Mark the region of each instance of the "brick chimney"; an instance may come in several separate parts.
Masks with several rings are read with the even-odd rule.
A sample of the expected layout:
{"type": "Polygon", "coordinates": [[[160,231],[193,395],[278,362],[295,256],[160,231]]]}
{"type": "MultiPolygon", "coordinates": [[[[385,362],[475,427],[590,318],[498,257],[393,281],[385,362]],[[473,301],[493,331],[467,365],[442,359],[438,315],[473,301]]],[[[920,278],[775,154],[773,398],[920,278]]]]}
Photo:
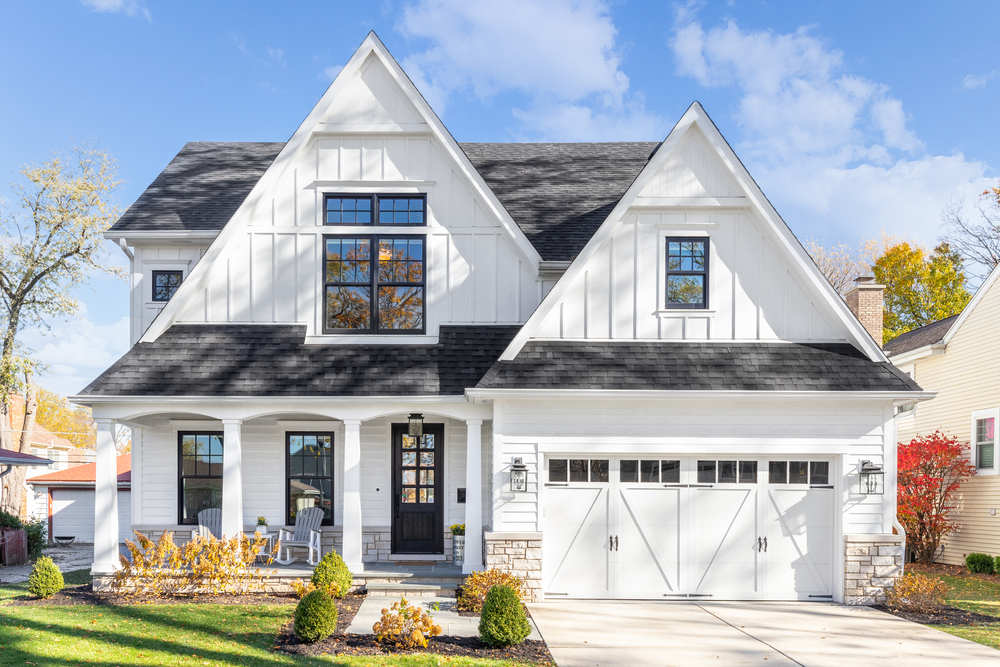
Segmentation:
{"type": "Polygon", "coordinates": [[[855,278],[855,285],[844,297],[850,309],[881,348],[883,344],[883,322],[884,292],[885,286],[877,283],[872,275],[864,275],[855,278]]]}

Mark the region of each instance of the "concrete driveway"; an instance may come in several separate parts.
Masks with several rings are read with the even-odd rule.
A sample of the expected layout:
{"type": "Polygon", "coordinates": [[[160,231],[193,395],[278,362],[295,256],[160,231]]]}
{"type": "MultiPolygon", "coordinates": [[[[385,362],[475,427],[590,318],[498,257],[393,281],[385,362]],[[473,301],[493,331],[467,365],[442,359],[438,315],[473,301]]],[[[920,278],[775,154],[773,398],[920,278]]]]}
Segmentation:
{"type": "Polygon", "coordinates": [[[532,616],[559,667],[586,665],[820,665],[855,666],[898,664],[910,667],[921,665],[1000,665],[999,651],[869,608],[843,606],[827,603],[735,602],[632,602],[563,600],[529,605],[532,616]]]}

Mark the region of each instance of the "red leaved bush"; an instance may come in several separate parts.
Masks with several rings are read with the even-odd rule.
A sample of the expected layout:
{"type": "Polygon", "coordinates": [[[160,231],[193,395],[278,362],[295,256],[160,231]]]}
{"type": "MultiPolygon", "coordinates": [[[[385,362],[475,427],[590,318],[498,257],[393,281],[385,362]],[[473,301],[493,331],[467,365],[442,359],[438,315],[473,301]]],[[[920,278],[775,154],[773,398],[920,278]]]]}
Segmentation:
{"type": "Polygon", "coordinates": [[[906,531],[908,546],[913,549],[917,562],[932,563],[939,552],[942,538],[956,529],[958,523],[950,518],[954,496],[962,482],[975,474],[975,468],[970,462],[968,447],[954,438],[937,431],[929,435],[916,437],[907,444],[900,443],[898,447],[897,514],[906,531]]]}

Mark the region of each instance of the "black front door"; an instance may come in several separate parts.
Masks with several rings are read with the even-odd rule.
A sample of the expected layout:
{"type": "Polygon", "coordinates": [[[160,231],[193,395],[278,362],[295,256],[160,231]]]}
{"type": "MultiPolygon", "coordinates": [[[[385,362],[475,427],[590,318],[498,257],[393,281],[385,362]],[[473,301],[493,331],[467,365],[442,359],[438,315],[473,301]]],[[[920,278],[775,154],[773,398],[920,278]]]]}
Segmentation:
{"type": "Polygon", "coordinates": [[[423,424],[424,435],[419,438],[408,436],[407,424],[392,424],[394,509],[393,514],[392,552],[398,554],[443,554],[443,474],[444,424],[423,424]]]}

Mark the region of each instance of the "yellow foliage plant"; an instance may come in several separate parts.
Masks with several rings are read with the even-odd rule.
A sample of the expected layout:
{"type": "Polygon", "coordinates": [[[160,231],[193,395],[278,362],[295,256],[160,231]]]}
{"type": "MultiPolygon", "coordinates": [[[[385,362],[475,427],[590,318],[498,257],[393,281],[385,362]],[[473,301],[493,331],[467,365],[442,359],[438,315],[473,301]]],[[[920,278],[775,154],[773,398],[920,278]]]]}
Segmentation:
{"type": "Polygon", "coordinates": [[[916,573],[908,573],[898,580],[894,586],[886,592],[886,604],[890,609],[923,613],[929,613],[939,610],[944,606],[947,587],[943,581],[937,578],[916,573]]]}
{"type": "Polygon", "coordinates": [[[390,609],[381,609],[381,618],[373,626],[373,632],[378,643],[391,643],[398,649],[416,648],[417,647],[426,648],[430,637],[442,635],[442,628],[436,624],[430,614],[419,607],[411,604],[403,597],[400,601],[394,603],[390,609]]]}
{"type": "Polygon", "coordinates": [[[506,585],[513,589],[522,602],[529,598],[529,592],[524,581],[515,575],[495,569],[477,571],[470,574],[464,580],[458,593],[457,608],[464,611],[480,612],[489,589],[497,585],[506,585]]]}
{"type": "MultiPolygon", "coordinates": [[[[300,579],[295,579],[290,581],[290,586],[296,597],[300,599],[309,593],[318,589],[311,581],[307,581],[300,579]]],[[[340,587],[334,582],[330,582],[324,589],[333,598],[343,597],[339,595],[340,587]]]]}

